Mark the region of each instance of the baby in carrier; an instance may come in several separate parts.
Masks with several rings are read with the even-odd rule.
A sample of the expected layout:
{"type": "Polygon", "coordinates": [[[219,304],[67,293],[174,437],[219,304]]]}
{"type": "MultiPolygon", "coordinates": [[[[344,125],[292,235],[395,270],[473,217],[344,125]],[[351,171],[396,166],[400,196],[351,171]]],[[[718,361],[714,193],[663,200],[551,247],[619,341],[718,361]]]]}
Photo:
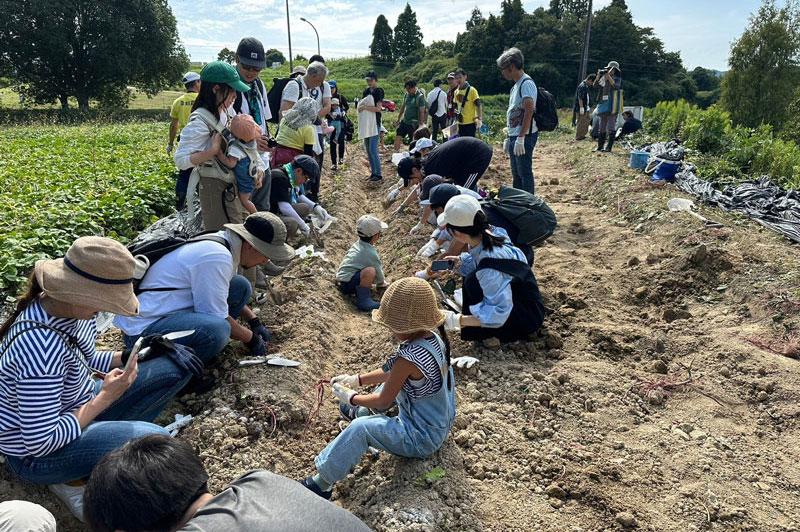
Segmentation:
{"type": "Polygon", "coordinates": [[[222,135],[227,144],[224,155],[219,156],[220,162],[232,169],[234,174],[239,198],[244,208],[251,214],[258,211],[251,199],[252,191],[262,186],[263,172],[258,169],[259,156],[255,139],[261,136],[262,131],[249,114],[238,114],[232,118],[226,129],[222,131],[222,135]]]}

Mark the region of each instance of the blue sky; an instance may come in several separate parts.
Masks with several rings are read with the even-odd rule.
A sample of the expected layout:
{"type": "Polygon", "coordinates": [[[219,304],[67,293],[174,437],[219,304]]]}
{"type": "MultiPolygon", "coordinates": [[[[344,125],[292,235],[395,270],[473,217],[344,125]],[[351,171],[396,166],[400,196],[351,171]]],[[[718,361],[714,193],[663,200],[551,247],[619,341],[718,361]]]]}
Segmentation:
{"type": "MultiPolygon", "coordinates": [[[[671,0],[667,2],[652,0],[627,0],[628,5],[638,26],[652,26],[669,51],[679,51],[686,67],[702,66],[727,71],[727,59],[731,42],[741,34],[747,24],[749,14],[759,9],[760,0],[671,0]]],[[[227,46],[233,50],[242,36],[256,36],[269,48],[274,47],[288,53],[286,23],[285,0],[168,0],[178,21],[179,33],[186,49],[194,61],[214,60],[218,51],[227,46]]],[[[293,53],[308,56],[316,51],[316,38],[311,27],[298,17],[310,19],[319,31],[323,56],[328,57],[347,57],[367,55],[375,19],[382,12],[393,26],[406,1],[324,0],[289,0],[293,53]]],[[[472,8],[477,5],[485,15],[499,12],[501,0],[411,0],[410,4],[416,13],[426,44],[439,39],[454,40],[457,32],[462,31],[472,8]]],[[[549,4],[548,0],[523,0],[526,12],[549,4]]],[[[596,9],[608,4],[611,0],[595,0],[596,9]]]]}

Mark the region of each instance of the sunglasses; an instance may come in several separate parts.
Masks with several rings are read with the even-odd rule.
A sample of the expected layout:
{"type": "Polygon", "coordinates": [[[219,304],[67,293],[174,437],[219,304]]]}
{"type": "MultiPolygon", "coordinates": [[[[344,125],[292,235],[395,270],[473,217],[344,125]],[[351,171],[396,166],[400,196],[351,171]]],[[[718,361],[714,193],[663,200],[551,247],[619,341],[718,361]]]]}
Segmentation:
{"type": "Polygon", "coordinates": [[[258,67],[251,66],[240,63],[241,68],[247,71],[252,72],[259,73],[262,69],[258,67]]]}

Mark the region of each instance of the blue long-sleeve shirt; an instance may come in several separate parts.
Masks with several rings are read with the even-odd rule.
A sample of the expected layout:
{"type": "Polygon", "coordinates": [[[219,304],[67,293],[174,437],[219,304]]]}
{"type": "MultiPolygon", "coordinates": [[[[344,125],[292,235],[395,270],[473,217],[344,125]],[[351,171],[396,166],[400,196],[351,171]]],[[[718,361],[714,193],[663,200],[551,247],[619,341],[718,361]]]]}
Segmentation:
{"type": "MultiPolygon", "coordinates": [[[[505,323],[509,316],[513,307],[512,292],[510,284],[513,279],[511,275],[492,269],[484,269],[476,272],[476,276],[484,295],[483,300],[469,307],[471,312],[481,323],[484,328],[499,328],[505,323]]],[[[526,258],[522,251],[512,245],[506,231],[498,227],[492,227],[493,235],[505,237],[506,241],[502,246],[494,246],[491,251],[484,250],[482,243],[461,254],[461,265],[457,271],[460,275],[467,276],[474,272],[482,258],[515,259],[527,264],[526,258]]]]}

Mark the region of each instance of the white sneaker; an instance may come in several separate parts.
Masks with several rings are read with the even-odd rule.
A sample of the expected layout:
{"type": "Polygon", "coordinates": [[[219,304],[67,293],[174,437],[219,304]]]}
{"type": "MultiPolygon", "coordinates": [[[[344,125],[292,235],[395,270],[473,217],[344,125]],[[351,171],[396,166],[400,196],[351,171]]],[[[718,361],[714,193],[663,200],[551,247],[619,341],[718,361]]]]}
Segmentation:
{"type": "Polygon", "coordinates": [[[71,486],[67,484],[54,484],[47,487],[63,502],[74,516],[81,522],[85,522],[83,515],[83,497],[85,486],[71,486]]]}

